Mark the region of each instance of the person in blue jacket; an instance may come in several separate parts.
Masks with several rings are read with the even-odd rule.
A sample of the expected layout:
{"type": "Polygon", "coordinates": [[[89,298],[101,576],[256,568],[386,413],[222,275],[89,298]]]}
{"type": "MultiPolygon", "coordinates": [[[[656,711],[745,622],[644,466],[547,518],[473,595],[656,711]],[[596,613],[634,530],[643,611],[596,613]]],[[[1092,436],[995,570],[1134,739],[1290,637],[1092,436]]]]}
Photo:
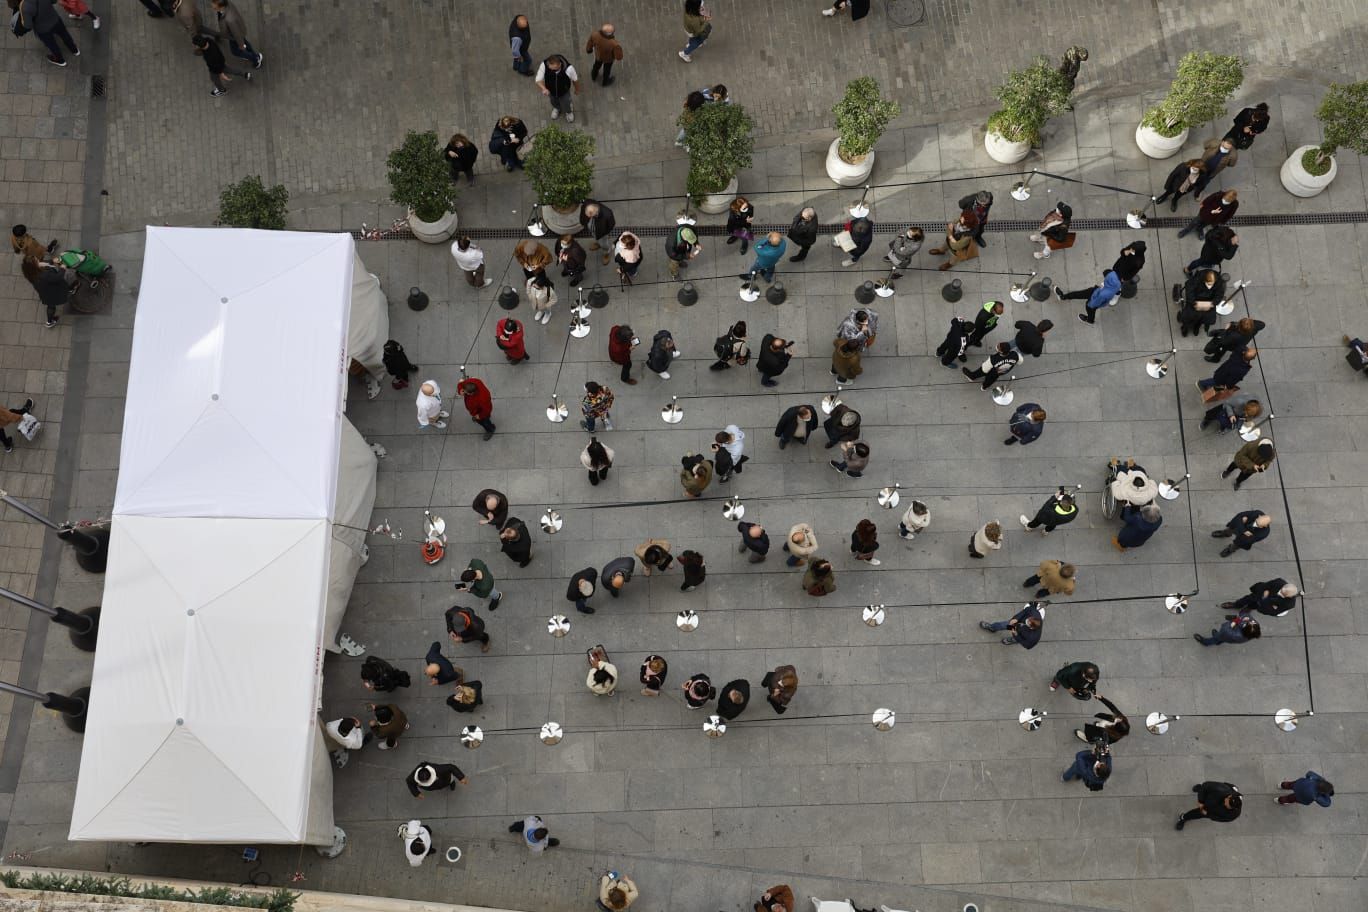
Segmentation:
{"type": "Polygon", "coordinates": [[[1085,312],[1077,316],[1080,321],[1090,324],[1095,322],[1097,309],[1107,306],[1120,294],[1122,278],[1115,270],[1109,269],[1103,273],[1102,283],[1090,288],[1064,293],[1055,285],[1055,292],[1058,300],[1086,299],[1085,312]]]}
{"type": "Polygon", "coordinates": [[[1123,508],[1121,516],[1124,526],[1112,540],[1113,545],[1121,551],[1142,546],[1162,525],[1162,517],[1156,504],[1151,503],[1138,508],[1130,504],[1123,508]]]}
{"type": "Polygon", "coordinates": [[[1308,805],[1315,804],[1325,807],[1331,806],[1334,787],[1329,781],[1314,771],[1309,771],[1298,780],[1281,782],[1279,788],[1290,789],[1292,794],[1278,796],[1275,801],[1280,805],[1295,804],[1308,805]]]}
{"type": "Polygon", "coordinates": [[[1063,782],[1068,782],[1076,778],[1081,779],[1090,791],[1102,791],[1112,771],[1112,763],[1110,753],[1104,753],[1099,757],[1091,748],[1076,752],[1074,763],[1060,775],[1063,782]]]}
{"type": "Polygon", "coordinates": [[[1011,436],[1003,441],[1004,445],[1020,444],[1025,445],[1032,443],[1040,437],[1047,416],[1045,411],[1038,403],[1025,403],[1016,409],[1009,420],[1009,431],[1011,436]]]}
{"type": "Polygon", "coordinates": [[[1010,631],[1010,635],[1001,639],[1002,645],[1011,645],[1018,644],[1029,650],[1039,643],[1043,632],[1043,608],[1045,603],[1033,601],[1027,604],[1009,620],[995,622],[979,621],[980,629],[992,632],[1010,631]]]}
{"type": "MultiPolygon", "coordinates": [[[[786,251],[786,242],[781,233],[773,230],[763,239],[755,244],[753,251],[756,258],[751,267],[751,272],[760,274],[767,282],[774,282],[776,264],[786,251]]],[[[750,278],[750,273],[739,275],[739,278],[750,278]]]]}

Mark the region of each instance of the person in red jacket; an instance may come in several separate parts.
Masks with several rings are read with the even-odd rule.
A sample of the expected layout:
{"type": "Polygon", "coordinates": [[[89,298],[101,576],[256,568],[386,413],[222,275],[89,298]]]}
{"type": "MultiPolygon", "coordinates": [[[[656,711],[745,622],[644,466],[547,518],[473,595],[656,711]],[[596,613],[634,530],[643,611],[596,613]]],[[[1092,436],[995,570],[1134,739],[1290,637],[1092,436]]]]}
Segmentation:
{"type": "Polygon", "coordinates": [[[609,333],[609,356],[611,361],[622,368],[620,378],[627,385],[635,385],[638,381],[630,377],[632,352],[639,341],[631,327],[625,324],[612,326],[609,333]]]}
{"type": "Polygon", "coordinates": [[[525,347],[525,337],[523,325],[509,316],[496,324],[496,344],[504,353],[508,361],[514,365],[530,359],[525,347]]]}
{"type": "Polygon", "coordinates": [[[477,378],[467,378],[460,381],[457,388],[472,419],[484,429],[484,440],[490,440],[497,428],[492,421],[492,396],[484,383],[477,378]]]}

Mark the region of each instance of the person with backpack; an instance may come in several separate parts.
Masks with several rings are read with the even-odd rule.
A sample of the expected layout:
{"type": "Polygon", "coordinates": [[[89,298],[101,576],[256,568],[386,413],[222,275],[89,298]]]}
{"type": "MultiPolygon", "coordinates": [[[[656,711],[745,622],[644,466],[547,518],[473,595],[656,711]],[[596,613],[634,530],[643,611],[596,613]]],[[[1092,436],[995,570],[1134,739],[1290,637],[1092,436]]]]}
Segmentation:
{"type": "Polygon", "coordinates": [[[738,366],[744,366],[749,360],[750,352],[747,340],[747,327],[745,321],[738,321],[730,327],[727,333],[715,340],[713,351],[718,360],[709,367],[710,371],[719,371],[728,369],[733,361],[738,366]]]}
{"type": "Polygon", "coordinates": [[[60,67],[68,66],[58,43],[59,38],[73,56],[80,56],[79,49],[54,6],[54,0],[22,0],[12,20],[12,31],[17,36],[21,36],[31,30],[49,51],[48,61],[60,67]]]}

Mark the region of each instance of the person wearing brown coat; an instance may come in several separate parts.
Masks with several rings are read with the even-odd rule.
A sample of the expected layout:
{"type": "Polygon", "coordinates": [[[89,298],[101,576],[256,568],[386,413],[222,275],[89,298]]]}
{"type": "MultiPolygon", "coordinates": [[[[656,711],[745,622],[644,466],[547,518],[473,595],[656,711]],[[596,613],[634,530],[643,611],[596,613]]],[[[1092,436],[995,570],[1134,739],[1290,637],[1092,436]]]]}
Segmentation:
{"type": "Polygon", "coordinates": [[[830,373],[841,383],[847,383],[852,381],[862,373],[861,356],[861,346],[858,340],[845,339],[837,337],[833,342],[833,353],[830,373]]]}
{"type": "Polygon", "coordinates": [[[691,498],[700,497],[707,488],[713,477],[713,463],[701,455],[690,454],[682,458],[681,462],[680,479],[686,495],[691,498]]]}
{"type": "Polygon", "coordinates": [[[395,747],[400,736],[410,727],[405,714],[397,705],[389,704],[382,705],[368,704],[367,706],[376,716],[369,724],[370,731],[379,742],[377,746],[381,750],[388,750],[395,747]]]}
{"type": "Polygon", "coordinates": [[[821,597],[831,593],[837,588],[834,571],[829,561],[819,557],[812,557],[802,580],[802,586],[808,594],[817,597],[821,597]]]}
{"type": "Polygon", "coordinates": [[[1254,474],[1263,472],[1275,461],[1276,453],[1273,443],[1266,438],[1246,443],[1234,455],[1231,462],[1222,472],[1222,478],[1228,477],[1230,473],[1239,470],[1233,487],[1237,491],[1244,481],[1254,474]]]}
{"type": "Polygon", "coordinates": [[[601,70],[603,75],[602,86],[607,87],[615,81],[611,74],[614,63],[623,59],[623,49],[615,37],[615,26],[609,22],[605,22],[588,38],[585,49],[586,53],[592,53],[595,59],[591,69],[591,81],[597,82],[601,70]]]}
{"type": "Polygon", "coordinates": [[[31,411],[35,402],[30,398],[21,406],[13,409],[0,407],[0,443],[3,447],[5,453],[11,453],[13,449],[13,440],[6,432],[6,428],[16,425],[31,411]]]}
{"type": "Polygon", "coordinates": [[[46,258],[49,248],[55,249],[56,241],[52,241],[48,248],[44,247],[41,242],[29,232],[26,225],[18,224],[12,227],[11,238],[11,244],[13,253],[41,261],[46,258]]]}
{"type": "Polygon", "coordinates": [[[1039,564],[1037,572],[1023,582],[1023,587],[1040,586],[1034,596],[1039,599],[1051,595],[1072,595],[1075,590],[1075,579],[1076,569],[1074,565],[1056,560],[1044,560],[1039,564]]]}
{"type": "Polygon", "coordinates": [[[765,675],[761,682],[762,686],[767,690],[766,698],[777,714],[785,713],[796,692],[799,681],[794,666],[790,665],[781,665],[765,675]]]}
{"type": "Polygon", "coordinates": [[[754,905],[753,912],[796,912],[794,895],[790,886],[786,884],[781,884],[767,889],[754,905]]]}

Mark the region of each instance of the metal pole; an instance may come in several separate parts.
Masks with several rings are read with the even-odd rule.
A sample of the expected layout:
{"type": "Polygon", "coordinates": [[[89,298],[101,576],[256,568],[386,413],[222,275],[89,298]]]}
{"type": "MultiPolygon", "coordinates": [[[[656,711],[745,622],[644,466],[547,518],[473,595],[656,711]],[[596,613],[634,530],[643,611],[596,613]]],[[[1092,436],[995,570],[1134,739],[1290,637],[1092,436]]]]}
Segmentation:
{"type": "Polygon", "coordinates": [[[0,587],[0,596],[44,614],[56,623],[69,628],[70,637],[74,645],[85,651],[93,651],[95,647],[100,613],[100,607],[92,607],[81,613],[72,612],[62,607],[50,607],[6,588],[0,587]]]}
{"type": "Polygon", "coordinates": [[[49,519],[44,515],[8,494],[9,493],[0,489],[0,500],[22,513],[55,531],[62,531],[62,526],[49,519]]]}
{"type": "Polygon", "coordinates": [[[6,682],[0,680],[0,691],[14,695],[37,701],[46,708],[60,712],[66,725],[74,731],[83,732],[85,727],[89,688],[79,688],[69,696],[51,692],[43,693],[6,682]]]}

